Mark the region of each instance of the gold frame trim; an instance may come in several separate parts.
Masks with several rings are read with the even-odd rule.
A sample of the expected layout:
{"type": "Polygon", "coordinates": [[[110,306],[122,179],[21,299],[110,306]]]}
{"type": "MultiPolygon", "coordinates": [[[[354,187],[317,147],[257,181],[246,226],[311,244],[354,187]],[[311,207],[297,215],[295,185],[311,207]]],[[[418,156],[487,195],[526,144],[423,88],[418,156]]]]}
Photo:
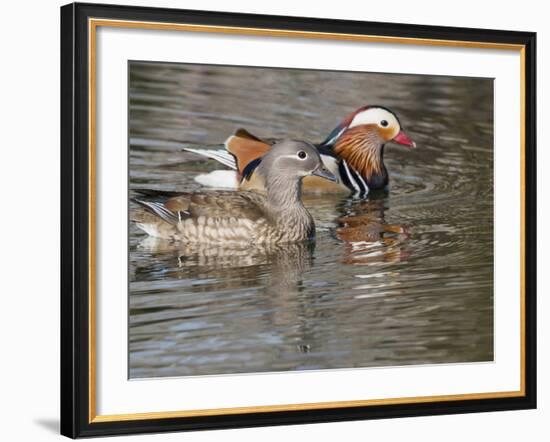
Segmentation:
{"type": "Polygon", "coordinates": [[[414,38],[287,30],[186,24],[88,18],[89,112],[89,230],[88,234],[89,244],[89,408],[88,421],[91,423],[224,415],[233,415],[251,413],[289,411],[399,404],[408,404],[432,402],[508,398],[525,396],[526,389],[525,380],[525,195],[525,126],[526,87],[525,76],[525,45],[517,44],[414,38]],[[520,390],[514,391],[377,399],[242,407],[103,415],[96,415],[96,285],[95,281],[96,269],[96,114],[96,31],[99,26],[108,27],[212,33],[263,36],[335,40],[379,43],[490,49],[520,51],[520,119],[520,179],[521,207],[520,252],[520,390]]]}

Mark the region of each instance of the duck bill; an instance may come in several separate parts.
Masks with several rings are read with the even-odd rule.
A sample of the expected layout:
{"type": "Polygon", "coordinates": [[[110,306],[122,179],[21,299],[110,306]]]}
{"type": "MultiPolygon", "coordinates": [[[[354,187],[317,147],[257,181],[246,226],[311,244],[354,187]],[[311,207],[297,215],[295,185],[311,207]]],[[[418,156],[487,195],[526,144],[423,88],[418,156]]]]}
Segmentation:
{"type": "Polygon", "coordinates": [[[336,176],[325,167],[321,166],[312,172],[312,175],[320,177],[328,180],[333,182],[337,182],[337,180],[336,176]]]}
{"type": "Polygon", "coordinates": [[[416,144],[404,131],[400,131],[393,139],[392,141],[398,144],[406,146],[410,148],[416,148],[416,144]]]}

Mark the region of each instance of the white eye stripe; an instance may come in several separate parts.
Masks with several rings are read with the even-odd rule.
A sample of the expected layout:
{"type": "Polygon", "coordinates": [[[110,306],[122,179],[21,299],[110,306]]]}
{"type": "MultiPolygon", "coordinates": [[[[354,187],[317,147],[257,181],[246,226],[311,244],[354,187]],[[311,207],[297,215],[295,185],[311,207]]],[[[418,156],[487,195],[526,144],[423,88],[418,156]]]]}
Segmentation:
{"type": "Polygon", "coordinates": [[[290,158],[295,159],[297,156],[296,152],[295,154],[289,154],[279,155],[279,158],[290,158]]]}
{"type": "Polygon", "coordinates": [[[309,155],[306,155],[306,157],[302,159],[303,158],[299,158],[297,153],[293,154],[289,154],[281,155],[277,158],[285,158],[294,159],[299,159],[303,161],[309,157],[309,155]]]}

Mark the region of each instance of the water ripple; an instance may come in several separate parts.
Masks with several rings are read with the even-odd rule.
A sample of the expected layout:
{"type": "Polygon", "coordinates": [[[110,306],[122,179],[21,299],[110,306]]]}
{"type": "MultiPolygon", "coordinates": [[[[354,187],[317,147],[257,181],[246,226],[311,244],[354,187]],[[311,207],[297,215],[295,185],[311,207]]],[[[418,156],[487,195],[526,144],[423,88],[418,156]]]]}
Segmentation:
{"type": "Polygon", "coordinates": [[[134,378],[330,368],[480,361],[493,359],[493,200],[492,81],[461,78],[257,69],[145,63],[133,63],[130,72],[130,188],[197,190],[193,177],[216,167],[214,163],[180,151],[182,144],[218,145],[240,125],[260,135],[321,140],[349,111],[368,103],[379,103],[395,109],[419,148],[411,150],[389,144],[384,151],[391,178],[389,194],[372,195],[365,201],[345,197],[309,196],[305,202],[315,218],[318,232],[316,243],[243,250],[181,246],[149,239],[134,227],[130,228],[130,307],[129,330],[130,376],[134,378]]]}

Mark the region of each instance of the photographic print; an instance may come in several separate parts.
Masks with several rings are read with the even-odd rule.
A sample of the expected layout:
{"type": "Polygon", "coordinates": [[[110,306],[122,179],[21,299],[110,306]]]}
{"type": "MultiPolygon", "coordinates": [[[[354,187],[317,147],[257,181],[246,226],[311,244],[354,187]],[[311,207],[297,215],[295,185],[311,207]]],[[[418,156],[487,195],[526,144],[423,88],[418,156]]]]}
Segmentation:
{"type": "Polygon", "coordinates": [[[61,10],[61,434],[76,437],[282,425],[536,408],[536,33],[526,32],[108,5],[70,4],[61,10]]]}
{"type": "Polygon", "coordinates": [[[130,379],[462,363],[493,361],[493,153],[493,79],[482,78],[132,61],[128,61],[129,149],[129,312],[128,374],[130,379]]]}

